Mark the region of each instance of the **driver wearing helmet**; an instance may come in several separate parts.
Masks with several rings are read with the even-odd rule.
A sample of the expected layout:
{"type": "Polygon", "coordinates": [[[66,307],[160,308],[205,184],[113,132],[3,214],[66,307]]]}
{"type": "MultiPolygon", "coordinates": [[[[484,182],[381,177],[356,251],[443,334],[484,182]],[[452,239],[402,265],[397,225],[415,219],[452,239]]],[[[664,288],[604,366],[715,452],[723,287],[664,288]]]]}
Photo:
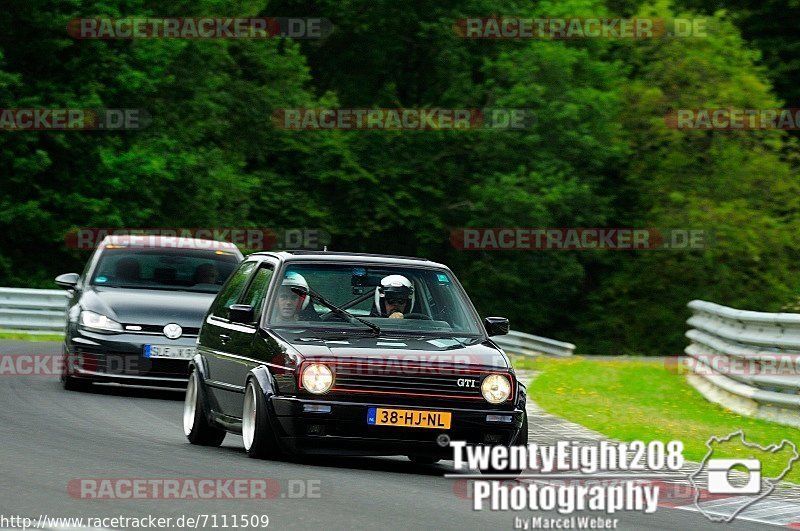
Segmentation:
{"type": "Polygon", "coordinates": [[[307,308],[311,298],[307,295],[309,288],[308,284],[303,276],[295,272],[288,272],[284,278],[278,292],[277,307],[277,320],[286,322],[299,320],[301,312],[307,308]],[[304,293],[299,293],[291,288],[300,288],[304,293]]]}
{"type": "Polygon", "coordinates": [[[411,312],[414,304],[414,286],[407,278],[401,275],[390,275],[383,278],[375,290],[375,308],[377,311],[377,316],[403,319],[404,315],[411,312]]]}

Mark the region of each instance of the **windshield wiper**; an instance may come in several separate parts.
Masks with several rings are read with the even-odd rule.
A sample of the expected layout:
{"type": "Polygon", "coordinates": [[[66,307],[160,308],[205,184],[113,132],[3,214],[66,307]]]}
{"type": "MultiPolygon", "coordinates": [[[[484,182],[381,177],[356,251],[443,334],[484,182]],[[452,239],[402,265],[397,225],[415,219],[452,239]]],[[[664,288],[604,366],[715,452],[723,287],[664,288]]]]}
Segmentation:
{"type": "Polygon", "coordinates": [[[357,321],[367,326],[373,331],[375,336],[378,336],[382,333],[380,327],[366,320],[352,314],[346,310],[332,303],[319,294],[310,289],[306,290],[299,287],[291,287],[292,291],[301,295],[307,295],[329,309],[335,314],[350,322],[357,321]]]}

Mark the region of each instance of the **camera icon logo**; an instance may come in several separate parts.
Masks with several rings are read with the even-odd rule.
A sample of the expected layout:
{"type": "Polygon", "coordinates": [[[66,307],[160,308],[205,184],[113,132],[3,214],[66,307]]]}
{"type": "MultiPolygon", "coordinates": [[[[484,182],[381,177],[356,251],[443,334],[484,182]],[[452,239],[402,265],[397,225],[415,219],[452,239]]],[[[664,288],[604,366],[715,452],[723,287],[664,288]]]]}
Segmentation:
{"type": "Polygon", "coordinates": [[[773,492],[800,459],[800,452],[794,443],[786,439],[764,446],[747,440],[742,430],[738,430],[725,436],[712,436],[705,444],[708,451],[698,466],[688,477],[694,491],[694,507],[712,522],[731,522],[742,512],[756,506],[773,492]],[[755,456],[768,455],[773,457],[773,462],[759,459],[755,456]],[[726,458],[737,453],[746,455],[746,458],[726,458]],[[741,473],[738,469],[745,469],[741,473]]]}
{"type": "Polygon", "coordinates": [[[707,464],[708,492],[712,494],[758,494],[761,490],[761,462],[757,459],[710,459],[707,464]],[[731,472],[735,466],[742,466],[750,473],[746,484],[740,485],[734,485],[731,479],[731,472]]]}

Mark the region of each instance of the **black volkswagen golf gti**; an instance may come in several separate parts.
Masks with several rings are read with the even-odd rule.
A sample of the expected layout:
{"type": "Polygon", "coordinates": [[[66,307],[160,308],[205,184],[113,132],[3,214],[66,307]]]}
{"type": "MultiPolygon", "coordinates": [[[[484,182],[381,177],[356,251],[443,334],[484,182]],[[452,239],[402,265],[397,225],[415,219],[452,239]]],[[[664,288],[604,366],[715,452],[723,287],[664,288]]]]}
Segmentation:
{"type": "Polygon", "coordinates": [[[65,359],[62,381],[65,389],[84,390],[93,382],[170,387],[185,387],[188,376],[188,363],[195,353],[195,344],[204,316],[221,286],[242,259],[242,253],[231,243],[208,240],[159,236],[111,236],[102,241],[88,262],[83,274],[67,273],[56,278],[56,284],[70,291],[63,351],[65,359]]]}
{"type": "Polygon", "coordinates": [[[219,446],[228,432],[241,434],[248,456],[272,458],[300,454],[406,455],[414,462],[431,463],[452,457],[449,440],[463,440],[473,444],[527,444],[526,395],[505,354],[489,337],[508,332],[508,319],[489,317],[482,323],[459,282],[446,266],[422,259],[334,252],[282,252],[251,254],[232,275],[211,306],[200,333],[197,354],[191,362],[183,416],[184,432],[192,444],[219,446]]]}

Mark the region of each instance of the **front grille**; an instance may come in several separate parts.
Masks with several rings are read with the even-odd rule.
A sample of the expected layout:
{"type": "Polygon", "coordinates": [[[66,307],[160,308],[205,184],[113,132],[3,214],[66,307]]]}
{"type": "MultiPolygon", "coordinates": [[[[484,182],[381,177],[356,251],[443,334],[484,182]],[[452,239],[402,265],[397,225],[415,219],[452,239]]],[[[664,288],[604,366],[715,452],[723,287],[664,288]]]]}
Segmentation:
{"type": "MultiPolygon", "coordinates": [[[[415,396],[448,399],[483,400],[480,387],[483,379],[493,371],[468,368],[414,365],[394,365],[371,361],[334,361],[324,361],[334,372],[335,381],[331,393],[347,394],[415,396]]],[[[513,387],[513,379],[510,374],[504,373],[511,379],[513,387]]]]}
{"type": "MultiPolygon", "coordinates": [[[[159,334],[163,335],[163,330],[165,325],[143,325],[132,323],[127,323],[123,325],[126,329],[125,331],[128,333],[155,334],[159,334]],[[127,326],[137,326],[141,327],[141,330],[127,330],[127,326]]],[[[182,327],[182,337],[187,336],[198,336],[200,328],[194,327],[182,327]]]]}

